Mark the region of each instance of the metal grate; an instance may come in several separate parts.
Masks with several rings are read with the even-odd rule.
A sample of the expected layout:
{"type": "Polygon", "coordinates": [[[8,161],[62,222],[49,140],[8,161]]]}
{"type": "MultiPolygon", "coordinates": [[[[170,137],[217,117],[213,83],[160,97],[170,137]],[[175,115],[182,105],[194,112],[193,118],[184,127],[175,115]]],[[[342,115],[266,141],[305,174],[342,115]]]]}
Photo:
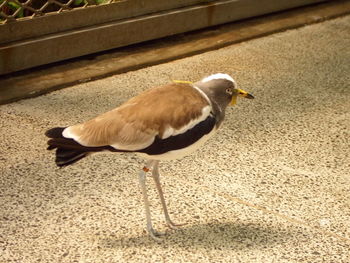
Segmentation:
{"type": "Polygon", "coordinates": [[[63,12],[77,8],[84,8],[88,6],[93,6],[115,2],[117,0],[0,0],[0,24],[11,22],[21,19],[27,18],[31,18],[45,15],[49,13],[59,13],[63,12]]]}

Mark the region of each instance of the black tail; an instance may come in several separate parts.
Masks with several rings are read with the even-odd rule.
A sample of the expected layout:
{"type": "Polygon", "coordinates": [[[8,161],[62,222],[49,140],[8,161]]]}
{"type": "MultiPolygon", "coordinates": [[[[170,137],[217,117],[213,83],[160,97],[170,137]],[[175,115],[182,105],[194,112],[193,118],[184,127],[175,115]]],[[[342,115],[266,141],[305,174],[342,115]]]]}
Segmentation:
{"type": "Polygon", "coordinates": [[[50,138],[48,141],[48,145],[49,145],[47,149],[50,150],[56,149],[56,157],[55,161],[57,166],[61,167],[69,165],[74,163],[78,161],[87,156],[90,152],[89,147],[85,147],[76,142],[72,139],[68,139],[63,137],[62,133],[65,128],[57,127],[58,128],[53,128],[47,131],[45,135],[50,138]]]}

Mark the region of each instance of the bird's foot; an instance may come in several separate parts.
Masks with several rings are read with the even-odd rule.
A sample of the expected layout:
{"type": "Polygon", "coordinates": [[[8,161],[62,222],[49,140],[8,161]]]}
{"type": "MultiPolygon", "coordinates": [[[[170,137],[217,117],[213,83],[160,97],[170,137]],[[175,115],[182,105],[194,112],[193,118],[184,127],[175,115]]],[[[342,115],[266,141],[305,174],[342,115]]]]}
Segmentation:
{"type": "Polygon", "coordinates": [[[153,230],[155,229],[151,226],[152,227],[147,227],[147,230],[151,238],[157,242],[161,242],[162,240],[163,239],[159,237],[166,235],[164,234],[166,233],[155,231],[157,230],[153,230]]]}
{"type": "Polygon", "coordinates": [[[169,218],[167,221],[166,219],[166,222],[167,226],[171,229],[175,229],[173,230],[177,229],[182,226],[186,225],[186,223],[182,223],[180,224],[172,222],[169,218]]]}

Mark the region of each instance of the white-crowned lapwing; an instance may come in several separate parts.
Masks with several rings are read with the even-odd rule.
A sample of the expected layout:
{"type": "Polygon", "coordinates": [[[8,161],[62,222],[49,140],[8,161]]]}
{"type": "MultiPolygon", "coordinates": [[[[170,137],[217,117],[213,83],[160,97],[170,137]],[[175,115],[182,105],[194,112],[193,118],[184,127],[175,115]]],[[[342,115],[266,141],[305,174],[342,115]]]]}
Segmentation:
{"type": "Polygon", "coordinates": [[[59,167],[70,165],[91,154],[102,151],[115,152],[134,152],[148,160],[139,175],[146,213],[147,229],[153,239],[158,240],[159,233],[154,230],[152,226],[149,204],[146,188],[146,173],[150,171],[155,182],[164,212],[167,225],[171,228],[178,226],[170,220],[169,215],[159,179],[158,165],[160,160],[167,160],[180,158],[193,152],[212,136],[221,125],[224,119],[226,106],[235,104],[238,96],[253,99],[252,95],[238,88],[233,78],[226,74],[218,73],[205,78],[195,83],[177,82],[147,90],[114,109],[86,122],[67,127],[59,127],[48,130],[45,135],[49,137],[48,144],[48,150],[56,149],[56,163],[59,167]]]}

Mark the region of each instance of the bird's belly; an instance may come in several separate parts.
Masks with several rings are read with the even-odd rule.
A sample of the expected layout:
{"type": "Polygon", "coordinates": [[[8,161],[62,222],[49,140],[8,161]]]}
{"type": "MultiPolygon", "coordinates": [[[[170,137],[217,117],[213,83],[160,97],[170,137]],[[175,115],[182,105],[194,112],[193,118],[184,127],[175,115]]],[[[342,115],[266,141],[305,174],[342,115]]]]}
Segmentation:
{"type": "Polygon", "coordinates": [[[208,140],[215,134],[216,130],[215,127],[213,130],[203,136],[198,140],[194,143],[186,147],[181,149],[173,150],[160,154],[153,155],[145,153],[136,153],[140,156],[147,159],[156,160],[170,160],[179,159],[188,155],[189,155],[201,147],[208,140]]]}

